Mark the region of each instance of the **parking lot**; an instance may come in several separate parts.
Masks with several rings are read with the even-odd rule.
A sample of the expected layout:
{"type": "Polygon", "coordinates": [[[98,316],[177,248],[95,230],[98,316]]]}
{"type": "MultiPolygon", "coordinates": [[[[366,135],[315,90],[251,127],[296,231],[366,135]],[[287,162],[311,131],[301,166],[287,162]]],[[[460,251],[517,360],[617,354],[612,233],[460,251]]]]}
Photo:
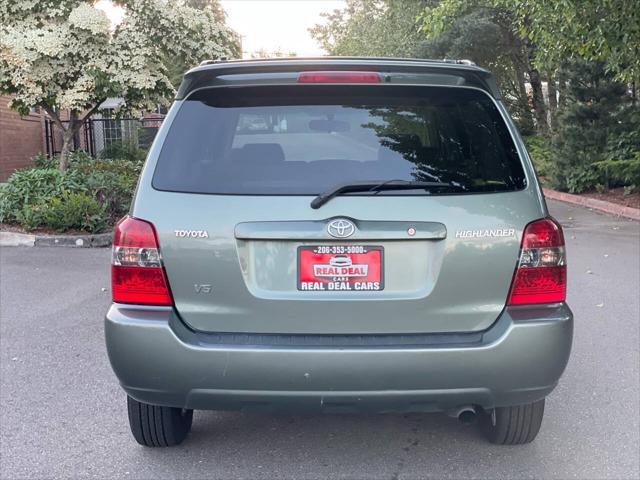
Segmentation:
{"type": "Polygon", "coordinates": [[[306,479],[353,478],[382,479],[427,478],[639,478],[640,437],[640,224],[550,201],[551,212],[565,225],[569,266],[569,303],[575,314],[575,335],[572,355],[562,382],[549,398],[542,429],[535,443],[518,447],[498,447],[485,442],[477,430],[440,414],[299,416],[211,412],[195,412],[193,431],[182,446],[170,449],[146,449],[136,444],[129,432],[124,394],[112,374],[105,351],[102,320],[110,300],[109,283],[109,249],[3,248],[0,254],[0,381],[0,478],[295,478],[306,479]]]}

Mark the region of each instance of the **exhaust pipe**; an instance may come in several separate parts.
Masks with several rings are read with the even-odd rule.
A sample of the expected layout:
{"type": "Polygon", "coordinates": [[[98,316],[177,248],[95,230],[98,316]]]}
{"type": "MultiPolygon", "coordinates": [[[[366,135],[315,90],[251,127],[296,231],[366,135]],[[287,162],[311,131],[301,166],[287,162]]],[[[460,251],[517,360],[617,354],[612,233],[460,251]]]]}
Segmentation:
{"type": "Polygon", "coordinates": [[[477,418],[477,413],[475,407],[471,405],[461,407],[453,412],[452,416],[456,417],[461,423],[466,424],[471,424],[475,422],[477,418]]]}

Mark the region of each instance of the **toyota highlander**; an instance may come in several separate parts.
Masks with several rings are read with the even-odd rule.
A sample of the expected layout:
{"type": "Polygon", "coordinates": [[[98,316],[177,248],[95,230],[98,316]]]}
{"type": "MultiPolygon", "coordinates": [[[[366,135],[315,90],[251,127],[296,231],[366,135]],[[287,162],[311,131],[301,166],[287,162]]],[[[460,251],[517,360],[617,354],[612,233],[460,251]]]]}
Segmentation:
{"type": "Polygon", "coordinates": [[[193,410],[229,410],[358,412],[443,412],[469,423],[475,418],[491,443],[520,444],[534,440],[541,426],[546,397],[553,391],[567,363],[572,343],[573,317],[565,301],[566,279],[565,245],[561,226],[550,216],[527,151],[505,107],[492,74],[470,62],[368,58],[328,58],[206,62],[186,73],[174,102],[156,136],[142,172],[130,213],[115,226],[112,261],[112,303],[105,318],[106,340],[111,365],[127,395],[129,421],[134,438],[145,446],[167,446],[182,443],[191,428],[193,410]]]}

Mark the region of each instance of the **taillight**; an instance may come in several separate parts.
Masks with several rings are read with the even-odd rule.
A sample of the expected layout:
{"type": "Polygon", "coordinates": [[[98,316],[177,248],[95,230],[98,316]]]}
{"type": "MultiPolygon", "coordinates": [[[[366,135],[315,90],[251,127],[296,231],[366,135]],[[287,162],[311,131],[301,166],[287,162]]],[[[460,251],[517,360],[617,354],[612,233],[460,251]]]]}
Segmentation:
{"type": "Polygon", "coordinates": [[[376,72],[341,71],[340,71],[311,71],[307,72],[301,72],[298,77],[298,83],[374,83],[380,83],[381,79],[380,74],[376,72]]]}
{"type": "Polygon", "coordinates": [[[169,306],[173,303],[163,266],[156,234],[153,225],[146,221],[126,216],[115,225],[112,255],[112,297],[114,302],[132,304],[169,306]]]}
{"type": "Polygon", "coordinates": [[[554,219],[549,217],[532,222],[525,227],[521,245],[519,262],[512,283],[507,305],[518,305],[563,302],[566,297],[566,272],[565,245],[562,227],[554,219]]]}

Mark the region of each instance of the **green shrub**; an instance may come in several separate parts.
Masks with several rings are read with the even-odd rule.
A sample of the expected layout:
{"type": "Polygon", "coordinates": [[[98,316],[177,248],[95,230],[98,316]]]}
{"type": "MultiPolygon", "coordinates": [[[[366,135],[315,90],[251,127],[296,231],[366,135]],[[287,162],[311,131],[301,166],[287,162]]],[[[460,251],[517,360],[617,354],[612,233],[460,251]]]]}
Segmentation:
{"type": "Polygon", "coordinates": [[[100,203],[94,198],[86,193],[80,193],[64,192],[61,197],[53,197],[43,210],[43,218],[46,225],[60,231],[75,229],[96,233],[103,231],[108,225],[107,217],[105,213],[106,205],[100,203]]]}
{"type": "Polygon", "coordinates": [[[82,151],[71,154],[69,169],[63,173],[50,165],[57,165],[57,161],[41,157],[36,158],[36,167],[15,172],[0,190],[0,222],[17,223],[29,231],[38,227],[50,227],[58,230],[77,229],[93,232],[99,231],[114,223],[128,211],[143,162],[118,159],[112,160],[95,160],[82,151]]]}
{"type": "Polygon", "coordinates": [[[546,177],[549,173],[553,160],[553,152],[550,141],[546,138],[542,136],[530,136],[524,137],[524,141],[537,173],[540,176],[546,177]]]}
{"type": "Polygon", "coordinates": [[[106,212],[106,204],[101,203],[88,193],[82,192],[73,192],[65,191],[59,196],[55,196],[33,203],[25,203],[13,213],[13,220],[26,230],[32,230],[39,227],[49,227],[61,232],[72,229],[85,231],[89,233],[98,233],[105,230],[109,223],[109,218],[106,212]]]}
{"type": "Polygon", "coordinates": [[[627,186],[636,185],[640,183],[640,151],[636,153],[634,158],[622,160],[613,160],[609,159],[595,162],[594,165],[600,176],[604,178],[608,187],[627,186]]]}
{"type": "Polygon", "coordinates": [[[18,212],[23,211],[25,206],[46,203],[50,198],[62,195],[64,191],[79,192],[87,191],[84,180],[78,172],[70,171],[63,173],[56,169],[48,168],[31,168],[14,172],[9,178],[6,185],[0,192],[0,222],[6,222],[17,221],[18,212]]]}
{"type": "Polygon", "coordinates": [[[0,222],[8,222],[15,219],[15,210],[17,206],[14,201],[6,192],[8,188],[8,184],[3,184],[5,185],[0,186],[0,222]]]}
{"type": "Polygon", "coordinates": [[[135,176],[136,180],[140,173],[144,162],[133,161],[121,159],[104,160],[102,159],[94,159],[90,158],[90,160],[75,163],[71,168],[86,175],[96,171],[107,172],[125,176],[135,176]]]}
{"type": "Polygon", "coordinates": [[[144,162],[147,152],[147,150],[139,148],[136,142],[117,141],[109,144],[104,149],[100,151],[99,156],[102,159],[119,159],[128,160],[134,162],[144,162]]]}
{"type": "Polygon", "coordinates": [[[570,61],[564,71],[568,81],[565,89],[566,101],[558,116],[558,126],[554,140],[553,160],[548,167],[548,177],[553,188],[578,193],[593,189],[600,183],[606,188],[638,183],[638,161],[634,160],[640,151],[640,114],[637,108],[631,104],[626,85],[617,81],[601,62],[586,62],[582,60],[570,61]]]}
{"type": "Polygon", "coordinates": [[[128,212],[135,187],[136,186],[137,176],[123,175],[107,171],[95,171],[87,179],[87,187],[93,192],[95,197],[105,205],[107,215],[114,221],[121,217],[128,212]]]}
{"type": "MultiPolygon", "coordinates": [[[[84,163],[89,163],[95,160],[86,152],[82,150],[77,151],[73,152],[69,155],[69,163],[70,167],[84,163]]],[[[57,158],[56,160],[56,166],[57,164],[57,158]]]]}
{"type": "Polygon", "coordinates": [[[32,230],[45,224],[46,203],[36,203],[34,204],[25,204],[15,212],[15,221],[26,230],[32,230]]]}
{"type": "Polygon", "coordinates": [[[591,164],[592,165],[577,165],[563,175],[564,187],[563,189],[571,193],[581,193],[594,188],[600,182],[600,177],[595,166],[591,164]]]}
{"type": "Polygon", "coordinates": [[[57,159],[47,157],[45,154],[40,153],[33,158],[34,163],[36,167],[40,168],[44,168],[51,169],[57,168],[57,159]]]}
{"type": "Polygon", "coordinates": [[[143,163],[124,160],[92,160],[91,162],[79,164],[74,167],[84,176],[87,190],[92,192],[96,199],[106,205],[107,216],[114,222],[128,212],[133,194],[143,163]]]}
{"type": "Polygon", "coordinates": [[[630,109],[623,113],[621,123],[628,126],[628,130],[613,132],[608,139],[604,159],[593,163],[601,176],[604,184],[608,187],[614,187],[634,185],[640,184],[640,113],[635,109],[630,109]]]}

